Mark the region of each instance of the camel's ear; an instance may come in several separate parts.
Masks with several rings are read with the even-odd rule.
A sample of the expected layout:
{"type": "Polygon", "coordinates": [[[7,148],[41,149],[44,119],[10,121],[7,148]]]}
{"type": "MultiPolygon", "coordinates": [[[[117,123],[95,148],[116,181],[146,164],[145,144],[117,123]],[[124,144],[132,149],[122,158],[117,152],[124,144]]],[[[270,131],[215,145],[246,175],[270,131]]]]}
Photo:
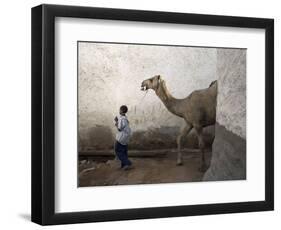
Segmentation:
{"type": "Polygon", "coordinates": [[[162,79],[160,75],[158,75],[158,80],[159,84],[162,79]]]}
{"type": "Polygon", "coordinates": [[[157,78],[157,89],[158,89],[161,83],[161,79],[162,80],[160,75],[158,75],[157,78]]]}

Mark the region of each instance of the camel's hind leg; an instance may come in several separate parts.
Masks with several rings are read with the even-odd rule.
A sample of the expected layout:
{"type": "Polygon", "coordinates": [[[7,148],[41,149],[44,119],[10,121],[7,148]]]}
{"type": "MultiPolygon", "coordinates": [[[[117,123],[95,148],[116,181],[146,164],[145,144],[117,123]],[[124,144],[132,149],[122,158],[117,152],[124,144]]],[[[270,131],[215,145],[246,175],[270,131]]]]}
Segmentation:
{"type": "Polygon", "coordinates": [[[197,134],[199,145],[200,150],[202,155],[201,162],[201,167],[199,169],[200,171],[205,172],[207,169],[207,167],[205,159],[205,145],[203,137],[203,128],[201,127],[195,127],[196,132],[197,134]]]}
{"type": "Polygon", "coordinates": [[[182,158],[181,147],[181,143],[182,137],[186,135],[191,131],[192,127],[190,124],[186,124],[186,125],[181,131],[177,138],[177,146],[178,150],[177,161],[177,165],[182,165],[182,158]]]}

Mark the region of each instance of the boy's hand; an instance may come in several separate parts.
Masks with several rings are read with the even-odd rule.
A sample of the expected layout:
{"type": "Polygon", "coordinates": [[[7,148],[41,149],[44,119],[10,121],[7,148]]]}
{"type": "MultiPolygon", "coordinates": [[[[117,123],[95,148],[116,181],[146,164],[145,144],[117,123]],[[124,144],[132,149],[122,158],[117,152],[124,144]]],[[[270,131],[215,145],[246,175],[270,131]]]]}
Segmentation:
{"type": "Polygon", "coordinates": [[[118,121],[117,115],[114,119],[115,122],[119,122],[118,121]]]}

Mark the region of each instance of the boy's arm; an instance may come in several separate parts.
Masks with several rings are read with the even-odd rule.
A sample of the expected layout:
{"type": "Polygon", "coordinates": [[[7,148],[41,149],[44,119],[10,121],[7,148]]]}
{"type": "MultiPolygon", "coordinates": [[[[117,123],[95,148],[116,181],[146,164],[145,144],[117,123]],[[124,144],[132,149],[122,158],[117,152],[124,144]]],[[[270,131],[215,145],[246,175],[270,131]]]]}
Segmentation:
{"type": "Polygon", "coordinates": [[[118,120],[117,115],[114,119],[116,128],[120,131],[118,128],[119,118],[118,120]]]}
{"type": "Polygon", "coordinates": [[[121,131],[119,128],[118,122],[119,124],[118,120],[116,123],[115,121],[115,125],[118,131],[121,131]]]}
{"type": "Polygon", "coordinates": [[[124,121],[124,119],[119,119],[117,123],[117,126],[116,126],[118,130],[118,131],[122,131],[123,130],[125,126],[124,121]]]}

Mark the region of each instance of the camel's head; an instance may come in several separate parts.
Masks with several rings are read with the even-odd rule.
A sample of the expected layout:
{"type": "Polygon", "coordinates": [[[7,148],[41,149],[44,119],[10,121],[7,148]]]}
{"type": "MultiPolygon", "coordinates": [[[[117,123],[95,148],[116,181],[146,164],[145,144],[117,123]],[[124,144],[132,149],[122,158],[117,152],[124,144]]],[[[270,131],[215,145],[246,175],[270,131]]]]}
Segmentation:
{"type": "Polygon", "coordinates": [[[144,80],[141,85],[141,90],[145,91],[149,89],[157,90],[159,85],[161,81],[162,80],[160,75],[155,75],[154,77],[144,80]]]}

